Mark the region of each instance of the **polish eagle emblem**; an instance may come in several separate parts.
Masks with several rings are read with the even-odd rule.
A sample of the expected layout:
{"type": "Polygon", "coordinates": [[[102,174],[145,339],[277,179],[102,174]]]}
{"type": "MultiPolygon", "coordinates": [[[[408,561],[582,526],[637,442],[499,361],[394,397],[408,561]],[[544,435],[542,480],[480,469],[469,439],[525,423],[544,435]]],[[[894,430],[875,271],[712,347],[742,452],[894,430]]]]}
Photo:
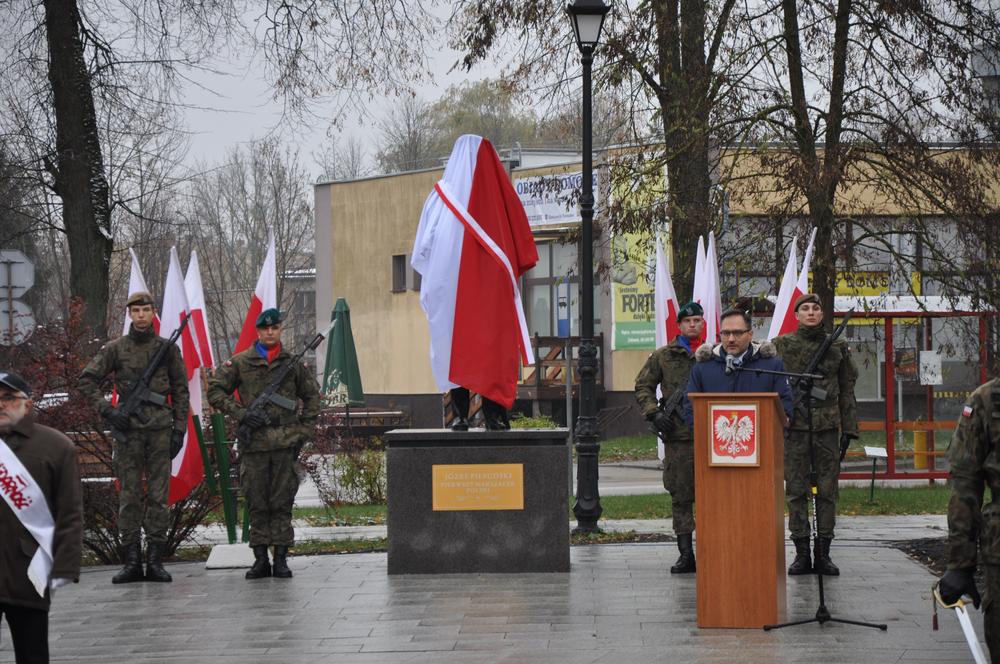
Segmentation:
{"type": "Polygon", "coordinates": [[[752,455],[754,451],[754,423],[750,415],[741,415],[733,411],[732,416],[720,415],[716,418],[714,425],[714,434],[716,454],[735,458],[752,455]]]}

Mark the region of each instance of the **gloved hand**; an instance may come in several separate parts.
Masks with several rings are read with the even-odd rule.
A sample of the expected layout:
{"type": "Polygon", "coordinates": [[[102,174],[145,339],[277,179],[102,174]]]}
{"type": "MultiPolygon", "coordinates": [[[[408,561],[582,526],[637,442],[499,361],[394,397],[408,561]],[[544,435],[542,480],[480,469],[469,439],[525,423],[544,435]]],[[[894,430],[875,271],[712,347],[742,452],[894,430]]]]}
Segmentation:
{"type": "Polygon", "coordinates": [[[257,429],[270,424],[271,420],[267,413],[262,411],[248,411],[241,422],[252,429],[257,429]]]}
{"type": "Polygon", "coordinates": [[[952,604],[956,602],[964,595],[968,595],[972,598],[974,607],[979,609],[981,598],[975,583],[974,576],[975,568],[948,570],[941,579],[939,589],[942,601],[946,604],[952,604]]]}
{"type": "Polygon", "coordinates": [[[671,417],[662,411],[658,410],[646,417],[656,430],[661,433],[666,433],[672,429],[671,417]]]}
{"type": "Polygon", "coordinates": [[[50,591],[54,593],[55,590],[66,585],[68,585],[74,582],[74,579],[54,577],[50,579],[49,585],[50,591]]]}
{"type": "Polygon", "coordinates": [[[845,433],[847,432],[841,434],[840,441],[840,459],[841,463],[845,459],[847,451],[852,440],[855,440],[859,437],[853,433],[845,433]]]}
{"type": "Polygon", "coordinates": [[[114,429],[123,430],[128,428],[130,417],[124,413],[119,408],[108,406],[102,411],[102,415],[114,429]]]}
{"type": "Polygon", "coordinates": [[[171,434],[170,445],[170,453],[171,459],[175,458],[181,451],[183,447],[185,432],[181,430],[173,430],[171,434]]]}

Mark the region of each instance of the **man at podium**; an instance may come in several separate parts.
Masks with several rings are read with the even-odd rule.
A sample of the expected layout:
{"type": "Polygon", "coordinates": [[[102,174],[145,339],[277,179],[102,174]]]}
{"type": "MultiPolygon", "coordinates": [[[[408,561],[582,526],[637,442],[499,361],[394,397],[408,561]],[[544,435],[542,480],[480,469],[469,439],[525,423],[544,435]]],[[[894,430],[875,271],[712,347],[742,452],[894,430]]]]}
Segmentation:
{"type": "MultiPolygon", "coordinates": [[[[784,366],[773,343],[752,341],[751,317],[747,312],[737,309],[728,309],[721,314],[720,323],[721,343],[715,344],[708,342],[699,347],[695,354],[696,362],[689,377],[687,393],[712,392],[716,393],[763,392],[777,392],[787,417],[791,415],[792,397],[787,377],[766,373],[757,373],[755,369],[783,372],[784,366]]],[[[684,421],[690,430],[694,427],[693,409],[690,401],[685,395],[684,404],[684,421]]]]}

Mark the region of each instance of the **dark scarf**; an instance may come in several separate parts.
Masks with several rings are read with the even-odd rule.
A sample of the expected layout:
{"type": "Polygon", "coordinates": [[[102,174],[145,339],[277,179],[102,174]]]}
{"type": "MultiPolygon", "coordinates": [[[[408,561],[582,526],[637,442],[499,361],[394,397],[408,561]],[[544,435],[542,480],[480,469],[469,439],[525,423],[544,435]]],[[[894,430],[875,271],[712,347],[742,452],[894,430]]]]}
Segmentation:
{"type": "Polygon", "coordinates": [[[135,328],[133,324],[130,325],[128,336],[138,343],[145,343],[153,339],[156,333],[152,324],[144,331],[140,331],[135,328]]]}

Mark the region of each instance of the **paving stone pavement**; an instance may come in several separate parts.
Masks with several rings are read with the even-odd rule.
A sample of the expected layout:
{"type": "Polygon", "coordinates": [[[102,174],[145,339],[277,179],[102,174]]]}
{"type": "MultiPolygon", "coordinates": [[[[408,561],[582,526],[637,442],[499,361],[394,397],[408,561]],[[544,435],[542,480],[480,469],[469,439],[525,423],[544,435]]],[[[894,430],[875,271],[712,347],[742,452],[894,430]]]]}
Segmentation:
{"type": "MultiPolygon", "coordinates": [[[[845,574],[825,582],[827,605],[835,617],[888,623],[888,632],[837,624],[797,626],[766,633],[761,630],[701,630],[695,624],[695,577],[669,575],[667,568],[677,555],[672,543],[573,547],[570,574],[387,576],[385,554],[292,557],[293,579],[245,581],[240,570],[205,570],[202,563],[169,564],[175,583],[111,586],[112,568],[87,568],[79,585],[58,591],[50,617],[53,662],[372,663],[509,663],[752,662],[820,662],[827,664],[862,662],[965,662],[972,661],[954,616],[940,615],[941,631],[931,632],[930,592],[933,576],[885,541],[941,534],[942,517],[842,518],[832,553],[845,574]]],[[[817,604],[815,577],[793,577],[787,583],[788,620],[813,617],[817,604]]],[[[0,662],[13,662],[9,635],[3,627],[0,662]]],[[[972,612],[979,635],[983,628],[978,612],[972,612]]]]}

